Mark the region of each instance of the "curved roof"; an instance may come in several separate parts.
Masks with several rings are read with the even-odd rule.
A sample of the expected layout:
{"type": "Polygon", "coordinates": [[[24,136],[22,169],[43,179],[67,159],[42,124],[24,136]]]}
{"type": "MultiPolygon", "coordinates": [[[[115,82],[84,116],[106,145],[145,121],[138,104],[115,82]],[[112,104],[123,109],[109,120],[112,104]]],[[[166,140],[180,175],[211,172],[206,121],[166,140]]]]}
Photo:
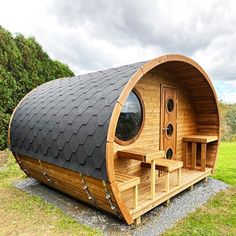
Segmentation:
{"type": "Polygon", "coordinates": [[[109,122],[116,102],[126,84],[137,70],[144,62],[133,64],[96,72],[74,77],[54,80],[40,86],[27,95],[18,106],[14,112],[10,126],[10,149],[15,153],[27,156],[53,164],[97,178],[107,180],[106,161],[106,141],[109,122]]]}

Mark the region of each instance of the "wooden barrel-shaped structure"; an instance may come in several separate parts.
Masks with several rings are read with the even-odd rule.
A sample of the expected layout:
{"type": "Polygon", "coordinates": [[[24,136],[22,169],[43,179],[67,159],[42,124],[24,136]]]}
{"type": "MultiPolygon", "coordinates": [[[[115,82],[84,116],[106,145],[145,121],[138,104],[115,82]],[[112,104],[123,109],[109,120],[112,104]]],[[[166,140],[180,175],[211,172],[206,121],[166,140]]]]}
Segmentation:
{"type": "Polygon", "coordinates": [[[214,168],[218,150],[220,126],[217,99],[215,91],[209,78],[203,69],[193,60],[185,56],[172,54],[159,57],[152,60],[68,78],[59,79],[48,82],[38,87],[25,96],[13,112],[9,128],[9,147],[22,170],[29,176],[82,201],[117,216],[131,224],[143,214],[209,175],[214,168]]]}

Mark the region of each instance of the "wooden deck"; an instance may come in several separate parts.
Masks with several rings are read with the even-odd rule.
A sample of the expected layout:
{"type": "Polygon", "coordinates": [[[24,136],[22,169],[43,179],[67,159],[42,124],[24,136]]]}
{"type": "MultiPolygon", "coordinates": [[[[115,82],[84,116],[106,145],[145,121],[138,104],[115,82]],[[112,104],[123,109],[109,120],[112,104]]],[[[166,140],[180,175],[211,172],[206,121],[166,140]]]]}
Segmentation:
{"type": "Polygon", "coordinates": [[[133,209],[133,193],[131,189],[125,191],[121,193],[122,198],[129,210],[134,220],[135,219],[142,215],[156,206],[166,201],[177,194],[203,179],[211,174],[211,168],[206,168],[205,173],[198,170],[191,170],[182,168],[182,181],[180,186],[177,185],[177,177],[176,172],[170,173],[170,188],[169,192],[165,192],[165,176],[158,177],[156,174],[156,189],[155,200],[151,200],[151,192],[150,179],[148,179],[144,182],[143,180],[138,187],[138,205],[137,209],[133,209]]]}

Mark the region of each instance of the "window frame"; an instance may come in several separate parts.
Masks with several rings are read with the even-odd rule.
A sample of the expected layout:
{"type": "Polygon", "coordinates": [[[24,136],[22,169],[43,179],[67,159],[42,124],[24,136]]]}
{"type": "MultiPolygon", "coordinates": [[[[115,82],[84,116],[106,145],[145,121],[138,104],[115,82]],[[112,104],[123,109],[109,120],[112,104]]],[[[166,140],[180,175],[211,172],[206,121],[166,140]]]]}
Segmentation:
{"type": "MultiPolygon", "coordinates": [[[[119,139],[116,135],[115,133],[115,142],[120,145],[125,146],[129,145],[135,142],[139,137],[143,129],[144,124],[145,120],[145,109],[143,100],[140,94],[137,89],[133,88],[130,93],[133,92],[136,96],[140,104],[142,117],[141,118],[141,124],[138,132],[132,139],[124,141],[124,140],[119,139]]],[[[119,117],[117,122],[118,124],[119,119],[119,117]]],[[[119,116],[120,118],[120,115],[119,116]]]]}
{"type": "Polygon", "coordinates": [[[168,114],[172,113],[174,110],[176,105],[173,97],[171,96],[170,95],[167,99],[166,106],[166,110],[168,114]],[[168,105],[168,101],[171,100],[172,100],[173,104],[173,109],[170,111],[169,112],[168,105]]]}

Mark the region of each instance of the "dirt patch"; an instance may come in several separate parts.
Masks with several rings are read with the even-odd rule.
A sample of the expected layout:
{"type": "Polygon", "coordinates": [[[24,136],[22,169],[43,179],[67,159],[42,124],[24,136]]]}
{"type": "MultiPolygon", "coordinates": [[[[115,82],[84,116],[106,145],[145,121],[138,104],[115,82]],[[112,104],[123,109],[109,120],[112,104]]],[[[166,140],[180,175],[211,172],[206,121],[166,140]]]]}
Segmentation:
{"type": "Polygon", "coordinates": [[[7,158],[8,156],[6,151],[0,151],[0,169],[1,169],[5,166],[7,162],[7,158]]]}

